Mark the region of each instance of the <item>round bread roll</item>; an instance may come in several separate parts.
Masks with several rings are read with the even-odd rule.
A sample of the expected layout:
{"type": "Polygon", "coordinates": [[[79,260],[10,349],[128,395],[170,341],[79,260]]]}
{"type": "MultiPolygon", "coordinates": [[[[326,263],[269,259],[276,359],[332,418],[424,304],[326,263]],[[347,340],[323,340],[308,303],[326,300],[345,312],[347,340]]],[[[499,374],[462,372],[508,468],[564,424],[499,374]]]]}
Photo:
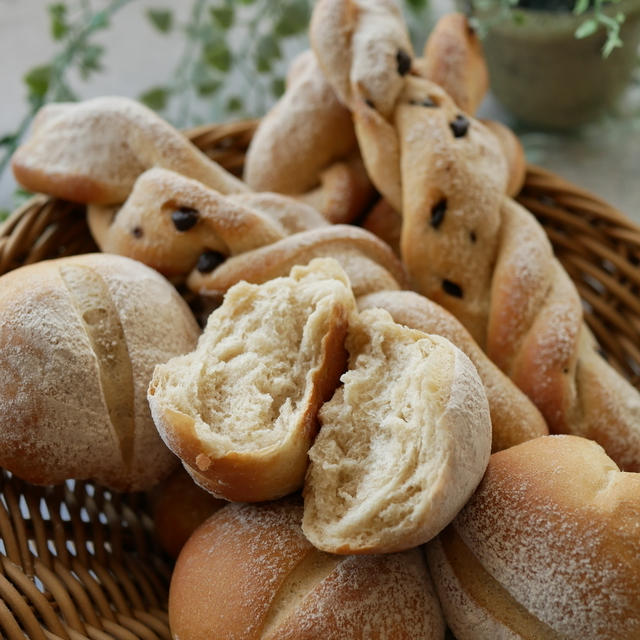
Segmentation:
{"type": "Polygon", "coordinates": [[[212,313],[195,351],[156,367],[148,392],[149,404],[159,433],[197,483],[218,497],[235,501],[250,502],[276,499],[301,488],[308,463],[307,453],[317,430],[318,407],[332,395],[346,364],[344,341],[350,316],[355,314],[355,301],[346,275],[334,259],[315,259],[306,267],[295,266],[288,277],[276,278],[258,286],[243,281],[229,289],[221,306],[212,313]]]}
{"type": "Polygon", "coordinates": [[[456,515],[477,487],[487,466],[491,448],[491,424],[487,399],[476,369],[466,355],[446,339],[397,324],[385,309],[365,309],[350,324],[346,343],[349,354],[349,369],[341,378],[343,384],[319,411],[321,429],[309,453],[310,463],[305,481],[303,532],[317,548],[333,553],[384,553],[400,551],[425,543],[439,533],[456,515]]]}
{"type": "Polygon", "coordinates": [[[476,493],[448,528],[428,546],[428,560],[449,626],[458,640],[535,639],[627,640],[640,638],[640,473],[622,472],[597,443],[577,436],[545,436],[492,455],[485,477],[476,493]]]}
{"type": "Polygon", "coordinates": [[[196,530],[181,552],[172,577],[169,598],[169,618],[172,636],[181,640],[360,640],[364,639],[435,640],[444,638],[444,625],[421,551],[413,550],[397,554],[370,556],[335,556],[316,550],[304,537],[299,526],[303,509],[296,501],[290,500],[256,505],[232,504],[221,509],[196,530]]]}
{"type": "Polygon", "coordinates": [[[177,463],[156,432],[146,399],[146,391],[155,365],[193,348],[200,331],[189,309],[173,287],[158,272],[128,258],[103,254],[91,254],[37,263],[14,270],[0,278],[0,368],[3,372],[3,383],[0,388],[0,465],[27,481],[36,484],[57,484],[69,478],[90,479],[115,490],[141,490],[150,488],[169,473],[177,463]]]}

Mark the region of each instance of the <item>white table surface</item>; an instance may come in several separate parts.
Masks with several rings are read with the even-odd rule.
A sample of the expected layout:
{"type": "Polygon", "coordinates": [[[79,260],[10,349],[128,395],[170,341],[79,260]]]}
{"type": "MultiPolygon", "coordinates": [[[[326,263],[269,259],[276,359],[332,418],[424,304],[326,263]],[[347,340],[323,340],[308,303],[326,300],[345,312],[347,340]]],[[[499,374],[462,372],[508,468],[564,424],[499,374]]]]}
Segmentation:
{"type": "MultiPolygon", "coordinates": [[[[522,136],[526,148],[528,160],[551,170],[598,195],[640,223],[640,117],[634,129],[631,121],[595,125],[579,136],[561,136],[529,132],[522,136]]],[[[171,7],[177,16],[185,18],[191,6],[191,0],[177,0],[171,3],[161,0],[137,0],[119,11],[113,19],[111,28],[96,39],[107,48],[104,72],[97,74],[86,84],[78,79],[72,84],[79,95],[84,98],[108,94],[135,97],[145,88],[164,83],[171,73],[182,50],[180,37],[176,35],[161,35],[155,32],[144,16],[146,7],[171,7]]],[[[22,81],[24,72],[36,65],[48,62],[57,48],[48,35],[48,19],[46,7],[52,0],[0,0],[0,76],[3,81],[3,91],[0,100],[0,136],[16,128],[25,112],[26,91],[22,81]]],[[[508,115],[490,94],[480,109],[480,115],[513,124],[508,115]]],[[[12,209],[11,198],[15,185],[8,171],[0,178],[0,208],[12,209]]],[[[452,0],[435,0],[433,14],[438,15],[450,9],[452,0]]]]}

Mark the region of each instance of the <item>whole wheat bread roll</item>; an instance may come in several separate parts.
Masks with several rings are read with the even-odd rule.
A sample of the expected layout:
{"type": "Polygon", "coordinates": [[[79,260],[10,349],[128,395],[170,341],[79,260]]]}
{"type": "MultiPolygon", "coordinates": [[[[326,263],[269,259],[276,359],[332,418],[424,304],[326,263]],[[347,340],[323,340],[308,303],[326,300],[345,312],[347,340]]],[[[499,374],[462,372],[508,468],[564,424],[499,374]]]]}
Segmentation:
{"type": "Polygon", "coordinates": [[[422,555],[417,549],[398,554],[370,556],[334,556],[315,549],[305,538],[300,530],[301,506],[287,499],[275,503],[252,505],[232,504],[219,511],[195,531],[181,552],[172,577],[169,598],[169,621],[173,637],[183,640],[308,640],[320,638],[324,640],[443,640],[444,625],[422,555]]]}
{"type": "Polygon", "coordinates": [[[451,525],[427,547],[429,564],[448,623],[458,640],[492,640],[496,638],[550,640],[579,638],[583,640],[627,640],[640,637],[640,474],[622,472],[597,443],[575,436],[545,436],[492,455],[483,483],[451,525]]]}
{"type": "Polygon", "coordinates": [[[176,460],[160,439],[153,424],[146,399],[146,391],[155,365],[194,348],[200,330],[186,304],[164,278],[144,265],[127,258],[102,254],[92,254],[37,263],[14,270],[0,278],[0,367],[3,372],[3,383],[0,387],[0,465],[30,483],[55,484],[69,478],[92,480],[116,490],[148,489],[174,469],[176,460]]]}
{"type": "Polygon", "coordinates": [[[480,482],[489,458],[491,446],[491,424],[486,396],[476,370],[466,355],[447,340],[399,325],[383,309],[368,309],[351,322],[347,339],[349,369],[342,377],[343,384],[319,412],[321,428],[309,455],[310,463],[304,487],[305,506],[303,532],[317,548],[334,553],[383,553],[404,550],[427,542],[452,520],[480,482]]]}
{"type": "Polygon", "coordinates": [[[355,312],[355,301],[345,274],[334,260],[316,260],[306,267],[295,267],[288,277],[277,278],[258,286],[242,282],[228,290],[222,305],[212,313],[196,350],[156,368],[148,393],[153,418],[163,439],[182,460],[196,482],[217,496],[236,501],[259,501],[280,497],[301,488],[308,461],[307,452],[316,433],[318,407],[333,393],[346,363],[344,343],[349,315],[355,312]]]}

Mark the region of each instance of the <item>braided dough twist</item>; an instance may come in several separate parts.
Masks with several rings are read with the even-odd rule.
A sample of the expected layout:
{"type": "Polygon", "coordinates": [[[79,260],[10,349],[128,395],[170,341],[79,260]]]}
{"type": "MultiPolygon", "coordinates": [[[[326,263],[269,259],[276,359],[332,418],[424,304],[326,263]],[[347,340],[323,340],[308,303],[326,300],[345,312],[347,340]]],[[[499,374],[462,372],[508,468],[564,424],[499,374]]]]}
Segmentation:
{"type": "MultiPolygon", "coordinates": [[[[376,77],[388,77],[388,91],[397,98],[391,111],[384,113],[362,99],[351,101],[360,149],[375,184],[397,210],[402,210],[401,255],[415,289],[450,310],[465,326],[488,355],[537,405],[553,432],[581,435],[599,442],[622,469],[640,471],[640,394],[597,354],[597,346],[585,324],[577,290],[556,258],[544,231],[531,214],[508,197],[509,168],[497,138],[482,123],[464,114],[441,87],[414,74],[405,75],[398,91],[398,69],[388,62],[386,70],[378,68],[376,77]]],[[[344,49],[356,48],[365,35],[354,30],[353,22],[343,16],[342,22],[322,23],[314,18],[312,24],[351,36],[344,49]]],[[[312,34],[312,42],[330,41],[335,34],[312,34]]],[[[319,16],[333,0],[323,0],[316,7],[319,16]]],[[[327,68],[321,47],[315,51],[323,70],[327,68]]],[[[338,88],[344,77],[326,76],[338,88]]],[[[390,10],[386,19],[395,20],[397,15],[390,10]]],[[[371,3],[371,11],[378,11],[377,3],[371,3]]]]}

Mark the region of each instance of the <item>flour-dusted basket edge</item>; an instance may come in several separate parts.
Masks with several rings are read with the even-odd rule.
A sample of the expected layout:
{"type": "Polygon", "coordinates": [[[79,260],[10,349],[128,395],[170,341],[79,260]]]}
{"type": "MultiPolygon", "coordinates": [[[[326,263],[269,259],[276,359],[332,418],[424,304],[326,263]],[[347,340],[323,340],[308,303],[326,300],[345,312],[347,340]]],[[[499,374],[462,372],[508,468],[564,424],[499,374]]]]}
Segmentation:
{"type": "MultiPolygon", "coordinates": [[[[33,487],[2,471],[0,494],[0,630],[10,640],[85,640],[139,640],[170,639],[166,608],[170,569],[169,562],[155,544],[146,496],[120,495],[79,481],[62,487],[33,487]]],[[[574,281],[582,297],[586,320],[602,346],[603,355],[636,386],[640,389],[640,227],[602,200],[543,169],[529,165],[524,186],[517,199],[536,216],[548,234],[557,256],[574,281]]],[[[98,250],[87,228],[84,207],[38,194],[13,213],[0,227],[0,274],[32,262],[98,250]]],[[[248,120],[224,124],[206,125],[185,133],[204,152],[231,172],[240,173],[257,121],[248,120]]]]}

